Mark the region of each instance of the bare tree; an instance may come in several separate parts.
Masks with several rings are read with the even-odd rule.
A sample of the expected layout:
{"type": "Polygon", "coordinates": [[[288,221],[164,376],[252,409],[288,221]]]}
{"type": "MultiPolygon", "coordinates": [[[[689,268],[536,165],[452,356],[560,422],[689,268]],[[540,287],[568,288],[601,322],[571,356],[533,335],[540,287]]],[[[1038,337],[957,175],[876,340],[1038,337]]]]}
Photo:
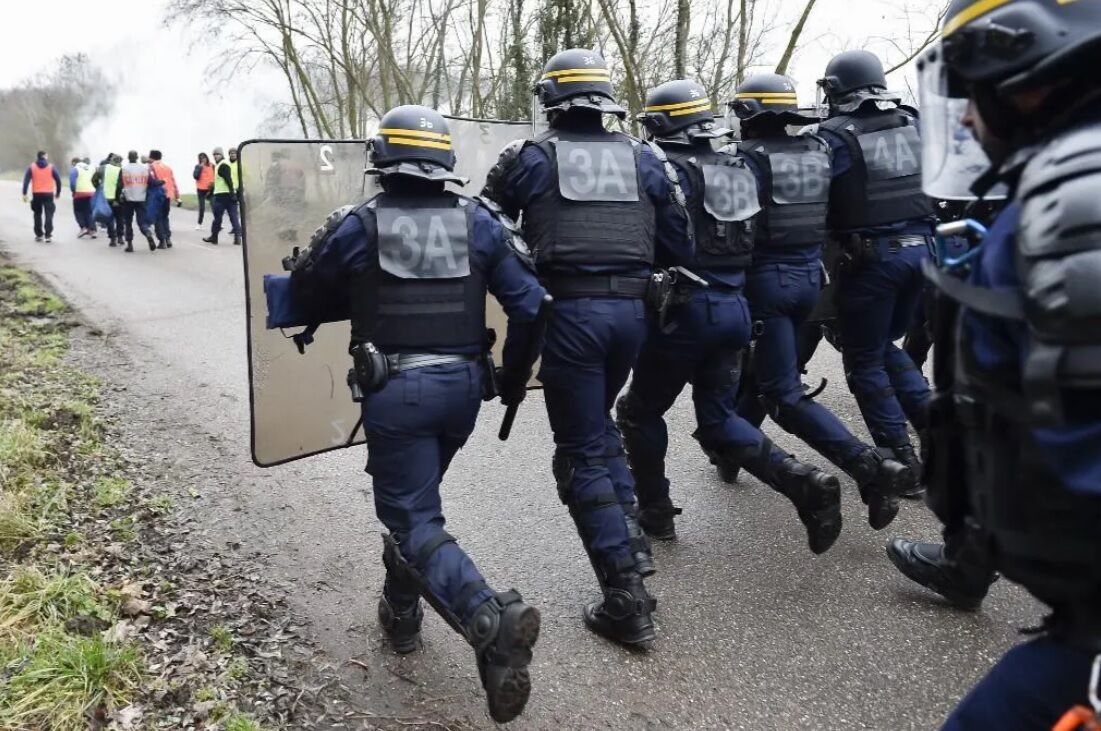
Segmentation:
{"type": "Polygon", "coordinates": [[[73,155],[99,155],[106,151],[76,150],[81,131],[87,124],[109,112],[115,95],[115,88],[83,54],[64,56],[50,66],[50,70],[37,75],[10,89],[0,90],[0,129],[4,129],[4,144],[0,146],[0,170],[16,170],[30,163],[39,149],[47,151],[55,160],[63,160],[73,155]]]}

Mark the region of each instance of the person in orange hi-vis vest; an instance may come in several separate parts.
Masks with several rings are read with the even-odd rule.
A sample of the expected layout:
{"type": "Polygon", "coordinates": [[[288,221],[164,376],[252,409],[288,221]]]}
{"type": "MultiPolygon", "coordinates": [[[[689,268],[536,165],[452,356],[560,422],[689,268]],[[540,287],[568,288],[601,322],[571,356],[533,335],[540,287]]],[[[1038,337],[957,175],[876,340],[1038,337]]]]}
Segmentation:
{"type": "Polygon", "coordinates": [[[198,161],[193,172],[193,177],[196,182],[196,188],[199,210],[198,219],[195,230],[201,230],[204,218],[207,200],[212,200],[214,181],[214,168],[206,152],[199,152],[198,161]]]}
{"type": "Polygon", "coordinates": [[[55,199],[61,197],[62,185],[61,177],[55,167],[49,162],[46,151],[37,151],[36,160],[26,170],[23,181],[22,192],[24,202],[30,202],[33,213],[35,241],[40,242],[44,240],[48,243],[52,241],[53,219],[55,208],[55,199]],[[28,199],[28,190],[32,192],[28,199]]]}

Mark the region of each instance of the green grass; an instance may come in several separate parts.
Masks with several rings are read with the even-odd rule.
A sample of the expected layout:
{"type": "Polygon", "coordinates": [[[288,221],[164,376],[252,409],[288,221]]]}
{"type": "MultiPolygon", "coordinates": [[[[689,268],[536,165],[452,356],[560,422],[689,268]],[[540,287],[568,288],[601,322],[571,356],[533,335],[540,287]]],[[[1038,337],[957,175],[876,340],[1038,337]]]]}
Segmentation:
{"type": "Polygon", "coordinates": [[[47,573],[35,567],[17,567],[7,578],[0,582],[0,630],[34,632],[39,626],[63,624],[66,620],[79,616],[89,616],[105,619],[111,617],[111,610],[101,601],[99,588],[91,578],[82,573],[53,572],[47,573]]]}
{"type": "Polygon", "coordinates": [[[36,471],[45,465],[49,457],[49,450],[43,433],[20,419],[0,419],[0,490],[14,491],[21,488],[34,477],[36,471]]]}
{"type": "Polygon", "coordinates": [[[172,511],[175,506],[175,501],[171,496],[165,495],[161,495],[150,499],[145,502],[145,507],[151,512],[157,515],[163,515],[172,511]]]}
{"type": "Polygon", "coordinates": [[[234,639],[230,631],[223,625],[215,625],[209,630],[209,634],[216,649],[224,653],[228,653],[232,651],[234,644],[234,639]]]}
{"type": "Polygon", "coordinates": [[[101,637],[81,638],[50,630],[39,634],[25,656],[9,664],[10,679],[0,687],[0,716],[10,728],[38,728],[56,731],[82,731],[88,728],[86,714],[102,706],[116,708],[126,706],[136,697],[143,679],[143,662],[135,646],[106,643],[101,637]]]}
{"type": "Polygon", "coordinates": [[[10,553],[27,541],[34,540],[39,536],[40,530],[38,525],[28,510],[27,502],[25,498],[14,494],[0,493],[0,555],[5,555],[10,553]]]}
{"type": "Polygon", "coordinates": [[[198,207],[198,201],[196,193],[183,193],[180,197],[183,209],[195,211],[198,207]]]}
{"type": "Polygon", "coordinates": [[[127,497],[132,487],[130,481],[124,478],[112,477],[98,478],[94,486],[94,501],[96,506],[102,509],[112,508],[121,504],[127,497]]]}
{"type": "Polygon", "coordinates": [[[32,283],[17,285],[15,293],[15,303],[14,310],[17,314],[41,316],[54,315],[65,311],[66,305],[62,300],[55,296],[47,293],[32,283]]]}
{"type": "Polygon", "coordinates": [[[263,731],[263,727],[254,719],[244,714],[235,713],[227,718],[222,725],[224,731],[263,731]]]}

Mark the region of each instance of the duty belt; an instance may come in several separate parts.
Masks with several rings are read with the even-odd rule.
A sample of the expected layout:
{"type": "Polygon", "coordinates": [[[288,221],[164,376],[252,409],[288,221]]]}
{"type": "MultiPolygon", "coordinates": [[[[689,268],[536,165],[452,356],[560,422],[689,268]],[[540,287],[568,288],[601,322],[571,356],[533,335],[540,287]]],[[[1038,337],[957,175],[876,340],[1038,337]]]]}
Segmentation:
{"type": "Polygon", "coordinates": [[[905,248],[910,248],[919,246],[930,247],[932,242],[932,236],[916,235],[890,235],[868,236],[853,233],[843,239],[845,251],[854,257],[872,259],[882,259],[905,248]]]}
{"type": "Polygon", "coordinates": [[[551,276],[547,282],[547,289],[556,300],[576,298],[602,297],[640,299],[645,297],[650,278],[629,277],[616,275],[579,275],[577,276],[551,276]]]}
{"type": "Polygon", "coordinates": [[[434,354],[401,353],[397,354],[387,354],[386,358],[392,373],[400,372],[437,365],[477,361],[480,356],[472,354],[434,354]]]}

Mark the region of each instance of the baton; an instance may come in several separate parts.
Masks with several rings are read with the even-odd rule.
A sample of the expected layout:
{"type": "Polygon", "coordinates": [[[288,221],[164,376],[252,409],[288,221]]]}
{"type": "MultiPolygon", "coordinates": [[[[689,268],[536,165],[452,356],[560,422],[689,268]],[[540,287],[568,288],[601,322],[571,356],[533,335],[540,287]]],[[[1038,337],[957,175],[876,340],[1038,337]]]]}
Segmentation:
{"type": "MultiPolygon", "coordinates": [[[[533,324],[533,332],[529,342],[529,349],[526,357],[529,365],[524,382],[530,380],[534,363],[539,357],[543,342],[543,336],[551,309],[552,298],[548,293],[543,299],[533,324]]],[[[509,437],[520,405],[518,401],[507,406],[498,434],[500,441],[506,441],[509,437]]]]}

